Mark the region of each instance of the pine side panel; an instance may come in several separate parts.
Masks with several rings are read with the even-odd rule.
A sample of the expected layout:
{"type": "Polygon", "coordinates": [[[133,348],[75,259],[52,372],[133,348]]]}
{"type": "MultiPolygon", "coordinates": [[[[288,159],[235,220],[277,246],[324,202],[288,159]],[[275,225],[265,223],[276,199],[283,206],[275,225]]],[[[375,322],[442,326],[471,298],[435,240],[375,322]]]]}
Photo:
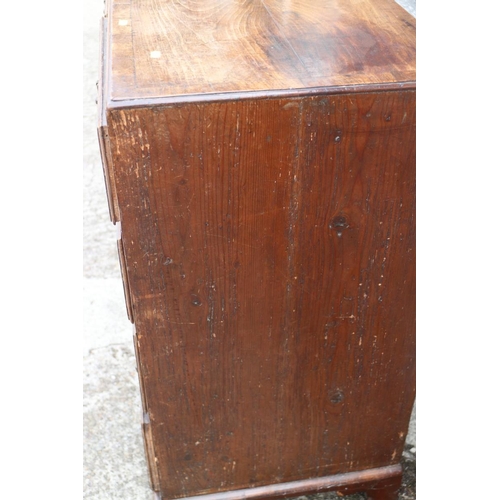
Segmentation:
{"type": "Polygon", "coordinates": [[[415,262],[415,91],[400,91],[185,104],[108,111],[108,128],[115,175],[116,195],[121,217],[123,252],[133,306],[142,381],[161,496],[169,499],[287,482],[398,464],[403,447],[414,394],[415,262]]]}

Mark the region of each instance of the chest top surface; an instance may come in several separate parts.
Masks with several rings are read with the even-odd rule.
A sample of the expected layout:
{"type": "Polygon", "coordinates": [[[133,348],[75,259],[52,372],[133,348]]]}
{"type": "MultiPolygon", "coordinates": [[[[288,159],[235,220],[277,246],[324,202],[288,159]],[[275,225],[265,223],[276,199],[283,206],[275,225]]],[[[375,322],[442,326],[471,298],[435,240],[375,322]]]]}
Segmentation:
{"type": "Polygon", "coordinates": [[[230,93],[304,91],[320,88],[411,85],[415,80],[415,19],[392,0],[108,0],[104,63],[107,82],[107,102],[154,98],[172,98],[180,100],[199,95],[218,95],[230,93]]]}

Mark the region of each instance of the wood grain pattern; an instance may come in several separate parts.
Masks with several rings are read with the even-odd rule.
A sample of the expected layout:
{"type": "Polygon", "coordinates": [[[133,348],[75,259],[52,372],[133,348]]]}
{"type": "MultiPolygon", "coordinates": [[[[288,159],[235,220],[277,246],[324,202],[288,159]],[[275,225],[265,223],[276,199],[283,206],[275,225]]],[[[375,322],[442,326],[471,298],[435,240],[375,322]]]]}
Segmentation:
{"type": "Polygon", "coordinates": [[[108,3],[110,65],[106,78],[109,85],[109,100],[116,101],[170,96],[213,95],[230,92],[264,91],[351,86],[371,84],[396,84],[415,81],[415,19],[392,0],[121,0],[108,3]]]}
{"type": "Polygon", "coordinates": [[[164,499],[170,499],[322,477],[398,464],[403,448],[414,395],[415,245],[415,91],[406,90],[294,98],[280,98],[108,110],[107,117],[116,194],[122,223],[123,259],[128,275],[144,396],[156,458],[159,488],[164,499]]]}
{"type": "Polygon", "coordinates": [[[152,485],[164,500],[202,495],[230,500],[275,498],[335,489],[345,494],[365,489],[372,500],[396,500],[401,478],[401,457],[415,392],[415,20],[391,0],[112,0],[103,24],[102,73],[99,89],[99,135],[112,221],[121,221],[120,255],[128,312],[136,327],[135,344],[144,413],[143,429],[152,485]]]}

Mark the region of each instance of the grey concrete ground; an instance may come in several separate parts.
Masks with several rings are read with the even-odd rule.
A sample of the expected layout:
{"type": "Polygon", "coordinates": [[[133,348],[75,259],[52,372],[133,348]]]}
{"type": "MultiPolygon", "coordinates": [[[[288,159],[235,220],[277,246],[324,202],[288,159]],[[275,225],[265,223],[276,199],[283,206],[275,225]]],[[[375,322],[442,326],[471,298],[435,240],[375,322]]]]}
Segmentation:
{"type": "MultiPolygon", "coordinates": [[[[127,319],[116,248],[115,230],[109,219],[96,132],[96,86],[98,66],[98,27],[103,8],[103,0],[84,0],[83,138],[84,142],[83,173],[84,199],[83,215],[84,273],[83,305],[84,319],[83,365],[84,377],[84,486],[83,499],[88,500],[151,500],[153,496],[149,487],[140,426],[141,420],[140,396],[132,342],[132,328],[127,319]]],[[[404,460],[405,474],[400,499],[405,500],[415,499],[415,419],[410,426],[404,460]]],[[[401,4],[415,16],[415,0],[399,0],[401,4]]],[[[322,494],[306,497],[315,500],[336,499],[336,494],[322,494]]],[[[354,495],[346,498],[357,500],[363,495],[354,495]]]]}

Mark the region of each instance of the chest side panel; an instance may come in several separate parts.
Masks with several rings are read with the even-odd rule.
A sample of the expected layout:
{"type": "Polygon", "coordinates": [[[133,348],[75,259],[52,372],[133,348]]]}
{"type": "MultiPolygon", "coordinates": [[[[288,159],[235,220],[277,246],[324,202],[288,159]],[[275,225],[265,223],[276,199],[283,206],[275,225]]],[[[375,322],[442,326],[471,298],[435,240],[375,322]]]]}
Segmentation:
{"type": "Polygon", "coordinates": [[[131,294],[146,409],[149,415],[161,493],[170,498],[283,482],[397,463],[403,447],[414,392],[414,298],[415,92],[394,92],[165,106],[161,108],[113,111],[108,118],[122,228],[123,247],[131,294]]]}

